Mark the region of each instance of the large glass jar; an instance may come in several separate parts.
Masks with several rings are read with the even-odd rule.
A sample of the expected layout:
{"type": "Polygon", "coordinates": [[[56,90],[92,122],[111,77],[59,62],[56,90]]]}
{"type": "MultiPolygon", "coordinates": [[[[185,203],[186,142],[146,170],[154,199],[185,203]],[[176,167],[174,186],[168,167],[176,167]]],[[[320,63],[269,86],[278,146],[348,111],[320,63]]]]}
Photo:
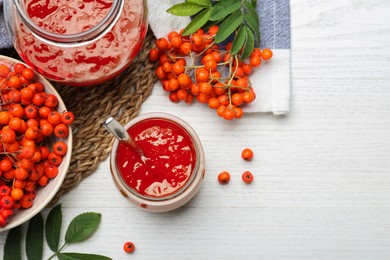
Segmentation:
{"type": "Polygon", "coordinates": [[[23,60],[35,70],[49,79],[69,85],[82,86],[97,84],[112,78],[125,69],[135,58],[142,46],[147,30],[147,0],[77,0],[73,1],[63,0],[4,0],[4,12],[9,30],[13,38],[13,45],[23,60]]]}

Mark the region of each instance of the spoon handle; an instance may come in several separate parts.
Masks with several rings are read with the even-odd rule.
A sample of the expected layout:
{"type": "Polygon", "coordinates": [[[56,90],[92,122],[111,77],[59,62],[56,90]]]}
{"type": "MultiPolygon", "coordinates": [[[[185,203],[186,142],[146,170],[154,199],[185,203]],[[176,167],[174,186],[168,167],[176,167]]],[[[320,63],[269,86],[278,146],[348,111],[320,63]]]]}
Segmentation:
{"type": "Polygon", "coordinates": [[[138,153],[142,159],[144,158],[144,154],[142,150],[131,137],[128,133],[119,122],[112,117],[109,117],[102,125],[120,141],[130,146],[133,150],[134,151],[138,153]]]}

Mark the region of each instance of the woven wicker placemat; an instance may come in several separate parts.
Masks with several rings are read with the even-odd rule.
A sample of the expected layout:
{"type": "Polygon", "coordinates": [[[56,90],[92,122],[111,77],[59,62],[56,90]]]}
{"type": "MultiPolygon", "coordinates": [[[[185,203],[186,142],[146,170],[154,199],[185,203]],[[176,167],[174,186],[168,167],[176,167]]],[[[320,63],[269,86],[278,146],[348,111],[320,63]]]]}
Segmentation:
{"type": "MultiPolygon", "coordinates": [[[[70,165],[64,181],[60,189],[50,204],[52,205],[56,203],[62,195],[75,187],[83,180],[95,172],[101,162],[105,160],[109,155],[114,139],[101,124],[110,116],[116,118],[120,123],[124,124],[139,114],[140,109],[142,104],[147,98],[151,94],[153,86],[157,79],[154,72],[155,64],[149,61],[148,57],[150,48],[154,45],[155,39],[153,33],[149,30],[141,50],[137,57],[129,67],[119,75],[111,80],[99,85],[86,87],[73,87],[52,83],[60,94],[68,110],[73,112],[76,118],[72,126],[73,132],[73,147],[70,165]]],[[[8,56],[12,56],[20,59],[13,49],[7,53],[2,52],[8,56]]]]}

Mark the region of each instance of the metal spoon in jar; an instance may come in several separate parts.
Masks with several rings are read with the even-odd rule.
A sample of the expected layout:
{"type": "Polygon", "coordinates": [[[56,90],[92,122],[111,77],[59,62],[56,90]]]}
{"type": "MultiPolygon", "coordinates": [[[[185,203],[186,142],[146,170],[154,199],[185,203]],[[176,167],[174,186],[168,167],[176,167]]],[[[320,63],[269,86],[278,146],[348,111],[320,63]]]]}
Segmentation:
{"type": "Polygon", "coordinates": [[[130,147],[132,150],[138,154],[143,162],[146,163],[147,158],[144,154],[142,150],[128,133],[119,122],[112,117],[109,117],[103,124],[104,127],[112,134],[122,143],[130,147]]]}

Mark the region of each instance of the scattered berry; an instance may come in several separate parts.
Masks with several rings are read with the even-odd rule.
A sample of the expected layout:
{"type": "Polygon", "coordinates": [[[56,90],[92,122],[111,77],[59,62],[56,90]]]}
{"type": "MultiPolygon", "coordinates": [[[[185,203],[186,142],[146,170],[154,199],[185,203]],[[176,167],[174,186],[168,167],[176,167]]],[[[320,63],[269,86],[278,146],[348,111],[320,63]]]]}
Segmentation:
{"type": "Polygon", "coordinates": [[[229,172],[225,171],[223,172],[221,172],[218,176],[218,180],[220,184],[228,184],[230,180],[230,176],[229,172]]]}
{"type": "Polygon", "coordinates": [[[245,183],[250,184],[253,180],[253,174],[249,171],[245,171],[242,175],[242,179],[245,183]]]}
{"type": "Polygon", "coordinates": [[[242,151],[241,155],[244,160],[251,161],[253,157],[253,152],[250,148],[246,148],[242,151]]]}
{"type": "Polygon", "coordinates": [[[133,253],[135,249],[135,247],[133,243],[131,242],[126,242],[123,247],[124,251],[128,253],[133,253]]]}

